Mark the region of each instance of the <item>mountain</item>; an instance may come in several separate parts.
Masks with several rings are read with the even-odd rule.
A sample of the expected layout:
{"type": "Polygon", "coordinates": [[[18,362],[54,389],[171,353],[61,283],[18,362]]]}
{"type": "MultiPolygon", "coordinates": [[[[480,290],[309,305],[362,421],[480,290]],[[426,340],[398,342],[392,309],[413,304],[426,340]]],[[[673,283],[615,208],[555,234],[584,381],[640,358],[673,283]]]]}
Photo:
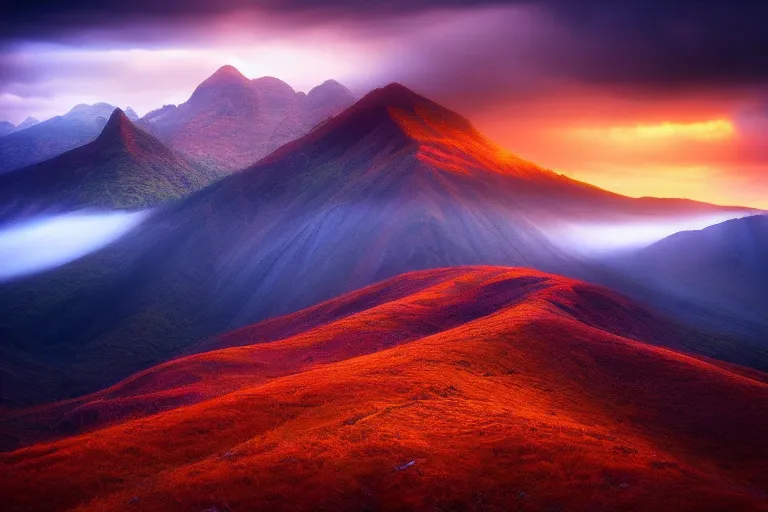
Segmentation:
{"type": "Polygon", "coordinates": [[[94,141],[46,161],[1,175],[0,187],[3,191],[3,203],[0,217],[13,218],[43,212],[62,212],[83,209],[144,209],[188,194],[212,182],[217,176],[193,168],[152,136],[137,128],[120,109],[115,109],[101,133],[94,141]]]}
{"type": "Polygon", "coordinates": [[[306,119],[307,117],[306,125],[313,127],[325,120],[338,114],[354,103],[355,99],[351,92],[345,86],[334,80],[327,80],[320,85],[311,89],[307,95],[305,103],[306,119]]]}
{"type": "Polygon", "coordinates": [[[17,126],[15,126],[11,123],[7,121],[0,121],[0,138],[11,133],[26,129],[39,123],[39,121],[32,117],[27,117],[24,121],[17,126]]]}
{"type": "Polygon", "coordinates": [[[0,174],[46,160],[92,141],[98,136],[115,107],[104,103],[99,103],[92,105],[77,105],[66,114],[22,128],[31,118],[18,126],[14,132],[0,139],[0,174]]]}
{"type": "Polygon", "coordinates": [[[17,126],[15,127],[14,131],[20,131],[25,129],[36,125],[40,123],[40,121],[34,117],[28,116],[24,121],[17,126]]]}
{"type": "Polygon", "coordinates": [[[254,163],[282,145],[305,134],[319,122],[339,113],[355,101],[348,89],[334,81],[328,81],[312,90],[308,95],[294,91],[288,84],[271,76],[249,80],[232,66],[223,66],[197,87],[188,101],[176,107],[167,106],[147,114],[142,120],[146,127],[180,153],[214,168],[229,171],[239,170],[254,163]]]}
{"type": "MultiPolygon", "coordinates": [[[[26,365],[40,362],[48,375],[68,381],[67,387],[36,378],[5,386],[3,401],[13,403],[62,398],[104,387],[129,374],[179,354],[198,339],[274,316],[289,313],[404,272],[449,266],[483,264],[525,266],[567,275],[580,273],[584,263],[551,241],[550,228],[572,221],[597,222],[639,220],[718,212],[743,212],[689,201],[634,199],[608,192],[548,171],[504,152],[477,132],[465,118],[397,84],[376,90],[307,135],[278,149],[253,167],[224,178],[188,198],[165,207],[113,245],[52,272],[0,286],[0,338],[4,350],[26,365]]],[[[699,350],[731,361],[768,368],[768,353],[722,338],[715,347],[704,341],[699,350]]],[[[0,371],[14,375],[14,365],[0,371]]]]}
{"type": "Polygon", "coordinates": [[[0,137],[4,136],[14,131],[15,127],[13,124],[7,121],[0,121],[0,137]]]}
{"type": "Polygon", "coordinates": [[[700,230],[679,232],[616,262],[615,266],[643,283],[644,288],[663,291],[667,295],[685,303],[697,304],[711,315],[727,313],[726,319],[739,318],[762,326],[762,339],[768,339],[768,267],[765,263],[768,259],[768,215],[756,215],[723,222],[700,230]]]}
{"type": "Polygon", "coordinates": [[[127,107],[124,112],[127,117],[133,122],[135,122],[139,120],[139,116],[137,114],[131,107],[127,107]]]}
{"type": "Polygon", "coordinates": [[[531,270],[490,267],[462,267],[410,273],[293,314],[218,336],[207,343],[208,352],[176,359],[133,376],[91,396],[5,415],[2,425],[5,441],[38,443],[0,455],[5,476],[0,483],[5,510],[251,510],[584,510],[689,511],[764,510],[768,487],[768,444],[764,440],[768,403],[768,374],[657,346],[685,338],[673,324],[604,288],[531,270]]]}

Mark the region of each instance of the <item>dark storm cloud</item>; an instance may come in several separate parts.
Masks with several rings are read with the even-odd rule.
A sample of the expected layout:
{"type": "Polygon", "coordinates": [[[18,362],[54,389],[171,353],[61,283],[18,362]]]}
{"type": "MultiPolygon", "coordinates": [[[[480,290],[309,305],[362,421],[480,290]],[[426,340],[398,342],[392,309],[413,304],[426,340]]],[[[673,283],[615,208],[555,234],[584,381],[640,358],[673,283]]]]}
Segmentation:
{"type": "Polygon", "coordinates": [[[0,26],[4,38],[49,37],[59,37],[79,30],[119,25],[126,22],[145,21],[171,22],[200,19],[247,10],[252,10],[290,16],[309,16],[317,20],[341,16],[364,17],[372,14],[395,15],[434,8],[457,8],[499,4],[525,3],[527,0],[483,0],[479,1],[463,0],[297,0],[221,0],[217,1],[201,0],[124,0],[113,2],[106,2],[99,0],[75,0],[71,1],[41,0],[27,1],[11,0],[10,5],[5,7],[0,26]]]}
{"type": "MultiPolygon", "coordinates": [[[[465,60],[435,44],[429,48],[413,47],[413,61],[423,61],[428,69],[439,68],[439,74],[478,79],[488,74],[488,65],[494,69],[494,82],[507,87],[516,85],[514,78],[508,84],[498,76],[517,76],[518,58],[530,62],[535,71],[556,78],[571,78],[591,83],[660,86],[689,86],[763,84],[768,78],[768,3],[758,1],[668,0],[584,1],[562,0],[394,0],[386,1],[332,0],[186,0],[124,0],[117,2],[98,0],[77,0],[66,2],[12,0],[0,19],[0,39],[7,41],[65,40],[89,34],[88,43],[98,43],[100,39],[151,41],[190,37],[190,31],[178,28],[194,25],[203,27],[214,18],[245,10],[260,11],[278,24],[299,26],[344,21],[374,34],[393,29],[386,24],[387,19],[406,18],[437,9],[474,11],[501,6],[521,6],[538,12],[538,32],[522,40],[519,34],[521,27],[494,23],[493,32],[468,42],[463,48],[452,43],[450,34],[445,35],[444,48],[452,48],[471,58],[465,60]],[[525,54],[520,50],[520,44],[527,45],[525,54]]],[[[192,36],[205,37],[202,29],[192,36]]]]}
{"type": "Polygon", "coordinates": [[[654,82],[665,85],[703,80],[724,83],[767,79],[768,75],[768,29],[768,3],[759,1],[688,1],[645,0],[625,2],[564,2],[558,5],[556,15],[564,37],[571,45],[558,63],[571,72],[593,81],[620,82],[654,82]],[[570,55],[578,58],[569,60],[570,55]]]}

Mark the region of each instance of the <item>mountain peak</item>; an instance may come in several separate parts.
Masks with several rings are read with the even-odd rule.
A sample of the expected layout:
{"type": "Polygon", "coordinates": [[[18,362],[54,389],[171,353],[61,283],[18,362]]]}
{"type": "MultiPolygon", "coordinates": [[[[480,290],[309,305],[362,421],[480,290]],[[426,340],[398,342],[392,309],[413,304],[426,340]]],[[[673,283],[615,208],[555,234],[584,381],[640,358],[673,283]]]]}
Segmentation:
{"type": "Polygon", "coordinates": [[[205,101],[218,97],[223,90],[228,91],[250,89],[251,82],[238,70],[234,67],[230,65],[225,65],[220,68],[200,84],[198,86],[193,93],[190,100],[205,101]]]}
{"type": "Polygon", "coordinates": [[[318,91],[326,90],[345,91],[351,95],[349,89],[339,82],[333,79],[328,79],[321,83],[321,84],[314,87],[309,91],[309,95],[315,93],[318,91]]]}
{"type": "Polygon", "coordinates": [[[250,81],[238,69],[231,65],[224,65],[217,70],[202,83],[201,86],[205,84],[211,85],[215,85],[231,83],[242,83],[250,81]]]}
{"type": "Polygon", "coordinates": [[[39,120],[31,116],[28,116],[24,121],[17,126],[15,127],[14,131],[17,131],[39,124],[39,120]]]}
{"type": "Polygon", "coordinates": [[[330,79],[325,81],[321,84],[312,88],[307,95],[311,103],[317,103],[321,104],[330,102],[335,103],[341,101],[345,101],[350,102],[354,101],[354,96],[349,89],[342,84],[335,80],[330,79]]]}
{"type": "Polygon", "coordinates": [[[289,84],[277,78],[270,76],[264,76],[251,80],[250,83],[254,90],[267,97],[275,99],[280,98],[280,101],[290,101],[295,98],[296,92],[289,84]]]}
{"type": "Polygon", "coordinates": [[[124,111],[127,117],[132,121],[137,121],[139,118],[138,114],[129,106],[124,111]]]}
{"type": "Polygon", "coordinates": [[[320,124],[305,137],[274,152],[261,162],[274,161],[295,151],[301,146],[325,146],[329,144],[351,146],[358,144],[365,138],[368,150],[374,142],[384,151],[390,151],[394,145],[401,147],[408,146],[416,150],[414,156],[424,165],[447,172],[467,175],[490,172],[534,179],[550,175],[538,167],[515,156],[499,147],[476,130],[468,120],[459,114],[413,91],[400,83],[392,83],[372,91],[340,114],[320,124]]]}
{"type": "Polygon", "coordinates": [[[7,121],[0,121],[0,137],[1,137],[10,133],[14,131],[15,127],[13,124],[7,121]]]}
{"type": "Polygon", "coordinates": [[[92,122],[98,120],[98,118],[106,118],[111,115],[115,107],[107,103],[99,102],[91,105],[85,104],[79,104],[75,106],[62,117],[69,119],[84,122],[92,122]]]}
{"type": "Polygon", "coordinates": [[[467,119],[451,110],[413,91],[400,83],[394,82],[383,87],[375,89],[367,94],[353,106],[357,110],[371,112],[387,112],[387,117],[392,118],[397,117],[397,123],[407,131],[412,132],[406,125],[413,127],[419,125],[429,125],[433,128],[450,128],[456,131],[475,133],[475,130],[467,119]],[[408,120],[397,114],[392,112],[393,109],[405,113],[408,120]]]}
{"type": "Polygon", "coordinates": [[[425,97],[420,95],[403,85],[397,82],[393,82],[383,87],[375,89],[362,98],[360,103],[371,106],[397,107],[410,109],[419,104],[433,104],[433,102],[425,97]]]}
{"type": "Polygon", "coordinates": [[[264,76],[251,80],[251,82],[254,86],[260,86],[273,87],[285,89],[289,89],[293,92],[293,88],[289,84],[282,80],[275,77],[269,76],[264,76]]]}
{"type": "Polygon", "coordinates": [[[115,108],[109,119],[97,139],[100,143],[109,143],[132,144],[135,138],[136,128],[127,116],[123,110],[119,108],[115,108]]]}

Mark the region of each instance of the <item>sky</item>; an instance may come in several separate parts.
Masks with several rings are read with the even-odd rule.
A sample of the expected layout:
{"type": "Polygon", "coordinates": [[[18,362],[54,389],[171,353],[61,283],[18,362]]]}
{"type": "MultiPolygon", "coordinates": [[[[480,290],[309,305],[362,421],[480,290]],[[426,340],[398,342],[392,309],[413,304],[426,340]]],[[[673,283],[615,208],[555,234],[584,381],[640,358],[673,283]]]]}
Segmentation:
{"type": "Polygon", "coordinates": [[[304,91],[329,78],[337,79],[359,94],[396,80],[466,116],[485,134],[513,153],[567,175],[630,196],[684,197],[717,203],[768,208],[768,8],[768,3],[754,1],[668,0],[581,1],[559,0],[466,1],[458,0],[221,0],[115,1],[75,0],[67,2],[11,0],[0,22],[0,118],[19,123],[30,114],[42,119],[65,112],[75,104],[104,101],[144,113],[163,104],[184,102],[197,84],[222,65],[230,63],[252,78],[271,74],[304,91]]]}

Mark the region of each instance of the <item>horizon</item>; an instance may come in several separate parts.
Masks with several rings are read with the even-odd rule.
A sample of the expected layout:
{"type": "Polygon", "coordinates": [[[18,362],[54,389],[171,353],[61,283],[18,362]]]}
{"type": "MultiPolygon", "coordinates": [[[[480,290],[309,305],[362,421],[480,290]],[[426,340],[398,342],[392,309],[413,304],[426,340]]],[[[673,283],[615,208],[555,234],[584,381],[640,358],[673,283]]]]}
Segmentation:
{"type": "Polygon", "coordinates": [[[144,2],[115,4],[116,18],[88,0],[81,0],[64,9],[54,6],[42,13],[18,4],[9,11],[0,40],[0,61],[7,70],[0,79],[0,118],[17,124],[30,115],[40,120],[64,113],[76,104],[103,101],[144,114],[163,105],[184,103],[196,86],[220,66],[230,63],[250,78],[273,76],[304,92],[328,79],[338,80],[359,97],[373,88],[397,81],[467,117],[482,133],[520,157],[574,178],[627,196],[679,197],[713,203],[768,208],[768,74],[763,56],[768,42],[759,20],[768,18],[766,8],[749,1],[724,4],[708,2],[695,9],[687,2],[626,2],[621,5],[593,0],[578,8],[559,0],[457,2],[450,0],[378,3],[373,7],[345,1],[297,1],[278,6],[271,2],[221,2],[214,6],[170,2],[158,9],[144,2]],[[737,31],[722,31],[723,22],[737,31]]]}
{"type": "MultiPolygon", "coordinates": [[[[689,137],[707,140],[715,140],[732,137],[735,129],[731,123],[721,120],[712,120],[685,124],[666,122],[656,125],[644,125],[609,127],[602,134],[598,129],[582,130],[582,135],[605,135],[625,142],[635,137],[639,139],[661,139],[682,133],[683,138],[689,137]]],[[[538,161],[526,156],[505,145],[497,139],[489,137],[502,148],[519,157],[553,171],[612,192],[635,198],[649,197],[692,200],[720,206],[754,208],[758,210],[768,210],[768,198],[750,203],[727,202],[728,200],[707,199],[708,196],[686,195],[668,195],[647,193],[651,189],[635,192],[609,181],[602,180],[590,181],[592,176],[588,173],[570,171],[562,168],[550,168],[538,161]]],[[[190,85],[188,94],[179,103],[165,103],[142,109],[138,109],[132,105],[122,105],[102,99],[89,103],[81,103],[70,106],[67,110],[46,118],[29,115],[21,121],[33,118],[40,123],[68,113],[78,107],[106,104],[124,112],[131,109],[141,118],[155,111],[168,106],[177,106],[187,101],[197,87],[205,80],[223,68],[232,67],[251,81],[261,78],[276,78],[289,86],[296,92],[306,93],[310,90],[328,81],[335,81],[346,87],[345,84],[333,78],[326,78],[304,90],[298,89],[289,82],[275,75],[250,76],[232,64],[225,63],[219,66],[197,83],[190,85]]],[[[357,101],[373,90],[398,82],[392,81],[374,87],[361,93],[353,92],[357,101]]],[[[467,118],[487,136],[471,117],[467,118]]],[[[685,194],[687,189],[680,189],[681,193],[685,194]]],[[[462,116],[467,117],[462,112],[458,112],[462,116]]]]}

